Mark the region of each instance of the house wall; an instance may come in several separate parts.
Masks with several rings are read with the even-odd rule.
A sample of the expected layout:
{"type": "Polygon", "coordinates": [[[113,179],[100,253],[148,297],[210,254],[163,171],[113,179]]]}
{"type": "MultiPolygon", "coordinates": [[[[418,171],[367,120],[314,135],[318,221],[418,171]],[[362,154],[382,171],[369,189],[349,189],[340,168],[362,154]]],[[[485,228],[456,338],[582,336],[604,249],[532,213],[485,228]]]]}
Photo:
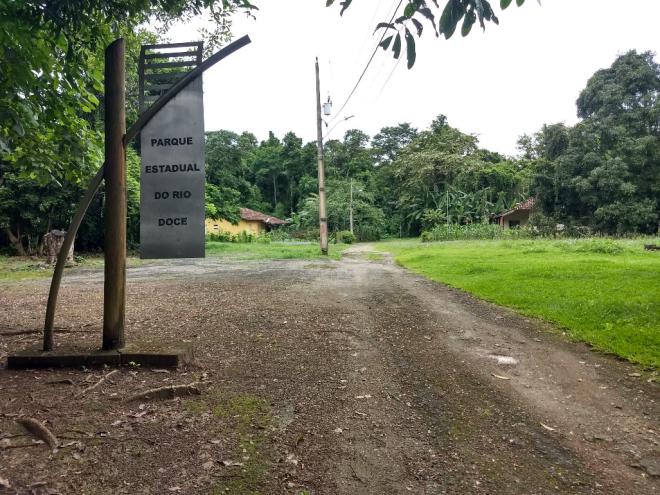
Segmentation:
{"type": "Polygon", "coordinates": [[[510,228],[510,221],[518,221],[521,228],[527,225],[529,220],[530,212],[529,210],[520,210],[522,211],[517,211],[503,217],[502,218],[501,225],[506,229],[510,228]]]}
{"type": "Polygon", "coordinates": [[[258,235],[265,231],[265,225],[259,221],[249,221],[241,219],[239,223],[235,225],[223,219],[216,220],[210,219],[206,219],[205,223],[206,227],[206,234],[218,233],[221,231],[233,234],[238,234],[244,231],[247,233],[258,235]]]}

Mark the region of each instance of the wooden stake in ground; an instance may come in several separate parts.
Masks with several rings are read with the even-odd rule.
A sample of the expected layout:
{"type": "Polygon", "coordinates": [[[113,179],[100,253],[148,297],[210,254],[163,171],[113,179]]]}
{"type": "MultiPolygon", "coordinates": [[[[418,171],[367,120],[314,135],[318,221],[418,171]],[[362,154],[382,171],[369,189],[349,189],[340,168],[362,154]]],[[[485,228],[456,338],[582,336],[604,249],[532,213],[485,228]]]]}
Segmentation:
{"type": "Polygon", "coordinates": [[[104,251],[105,260],[103,336],[102,349],[107,350],[115,350],[124,346],[126,267],[126,182],[125,151],[123,142],[125,131],[125,89],[124,40],[120,38],[107,47],[105,57],[105,181],[106,189],[104,251]]]}

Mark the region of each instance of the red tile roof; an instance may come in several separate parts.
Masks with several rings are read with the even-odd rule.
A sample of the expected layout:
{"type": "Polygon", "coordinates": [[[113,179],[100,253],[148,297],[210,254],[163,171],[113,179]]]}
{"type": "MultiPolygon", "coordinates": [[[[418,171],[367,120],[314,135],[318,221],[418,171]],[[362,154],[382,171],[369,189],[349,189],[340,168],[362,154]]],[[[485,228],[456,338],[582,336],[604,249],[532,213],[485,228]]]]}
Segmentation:
{"type": "Polygon", "coordinates": [[[518,211],[527,211],[531,210],[535,207],[536,203],[536,197],[531,197],[519,203],[509,210],[499,214],[494,217],[495,218],[503,217],[518,211]]]}
{"type": "Polygon", "coordinates": [[[245,208],[240,208],[240,216],[243,220],[250,221],[260,221],[268,225],[283,225],[288,223],[288,222],[277,218],[273,216],[269,216],[257,211],[251,209],[245,208]]]}

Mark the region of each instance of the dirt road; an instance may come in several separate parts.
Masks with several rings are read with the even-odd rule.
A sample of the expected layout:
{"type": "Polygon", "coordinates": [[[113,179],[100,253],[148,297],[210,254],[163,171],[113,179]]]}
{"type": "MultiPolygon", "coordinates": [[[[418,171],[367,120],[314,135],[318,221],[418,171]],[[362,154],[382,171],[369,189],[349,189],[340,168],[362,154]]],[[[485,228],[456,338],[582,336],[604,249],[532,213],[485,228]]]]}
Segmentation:
{"type": "MultiPolygon", "coordinates": [[[[0,371],[0,493],[125,494],[145,493],[440,494],[645,494],[660,493],[660,386],[646,381],[633,366],[590,351],[586,346],[565,342],[557,330],[406,272],[387,259],[367,260],[368,245],[358,245],[340,261],[226,262],[214,259],[148,265],[129,271],[128,341],[146,343],[182,343],[195,347],[195,365],[178,371],[126,368],[89,393],[80,393],[108,371],[0,371]],[[157,386],[201,382],[202,395],[171,400],[127,402],[129,395],[157,386]],[[60,450],[53,454],[43,445],[35,445],[14,420],[24,414],[43,421],[60,439],[60,450]]],[[[0,285],[0,355],[37,344],[48,287],[44,280],[0,285]]],[[[61,297],[58,343],[95,346],[99,340],[103,273],[94,271],[68,277],[61,297]]]]}

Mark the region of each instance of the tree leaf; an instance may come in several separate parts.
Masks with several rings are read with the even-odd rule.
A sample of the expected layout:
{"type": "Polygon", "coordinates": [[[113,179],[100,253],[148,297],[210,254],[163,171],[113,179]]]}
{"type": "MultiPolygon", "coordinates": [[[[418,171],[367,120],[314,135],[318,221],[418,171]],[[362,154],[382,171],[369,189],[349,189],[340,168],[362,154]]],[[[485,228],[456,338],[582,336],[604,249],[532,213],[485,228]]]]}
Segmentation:
{"type": "Polygon", "coordinates": [[[513,0],[500,0],[500,8],[503,10],[507,8],[508,8],[512,1],[513,0]]]}
{"type": "Polygon", "coordinates": [[[334,2],[334,0],[326,0],[326,7],[327,7],[331,6],[334,2]]]}
{"type": "Polygon", "coordinates": [[[432,11],[427,7],[423,7],[418,10],[418,12],[428,19],[431,23],[434,29],[436,36],[440,35],[439,34],[436,25],[435,21],[435,17],[432,11]]]}
{"type": "Polygon", "coordinates": [[[414,37],[410,31],[406,27],[405,32],[405,37],[407,48],[407,66],[409,70],[414,66],[416,58],[416,50],[415,41],[414,37]]]}
{"type": "Polygon", "coordinates": [[[525,0],[516,0],[516,3],[518,7],[522,6],[523,5],[525,0]]]}
{"type": "Polygon", "coordinates": [[[378,23],[374,31],[374,33],[379,29],[383,28],[388,29],[392,29],[396,27],[393,24],[385,22],[381,22],[379,23],[378,23]]]}
{"type": "Polygon", "coordinates": [[[0,151],[7,153],[11,152],[8,146],[2,138],[0,138],[0,151]]]}
{"type": "Polygon", "coordinates": [[[465,8],[459,0],[449,0],[442,13],[439,23],[439,30],[448,40],[454,34],[458,21],[462,18],[465,13],[465,8]]]}
{"type": "Polygon", "coordinates": [[[422,35],[423,30],[423,26],[419,20],[413,18],[411,20],[417,30],[417,35],[420,36],[422,35]]]}
{"type": "Polygon", "coordinates": [[[466,13],[462,26],[461,31],[462,36],[465,37],[469,34],[476,19],[475,13],[472,10],[466,13]]]}
{"type": "Polygon", "coordinates": [[[392,49],[394,54],[394,58],[397,59],[399,58],[402,46],[401,38],[399,33],[398,32],[394,41],[392,49]]]}
{"type": "Polygon", "coordinates": [[[384,49],[382,50],[387,50],[389,47],[391,42],[394,37],[394,35],[391,35],[383,40],[383,41],[378,45],[384,49]]]}
{"type": "Polygon", "coordinates": [[[415,5],[411,2],[409,2],[406,6],[404,10],[404,14],[403,15],[407,18],[411,18],[415,12],[417,10],[416,9],[415,5]]]}
{"type": "Polygon", "coordinates": [[[339,3],[342,7],[340,12],[340,16],[342,16],[345,11],[345,10],[349,8],[352,2],[352,0],[345,0],[339,3]]]}

